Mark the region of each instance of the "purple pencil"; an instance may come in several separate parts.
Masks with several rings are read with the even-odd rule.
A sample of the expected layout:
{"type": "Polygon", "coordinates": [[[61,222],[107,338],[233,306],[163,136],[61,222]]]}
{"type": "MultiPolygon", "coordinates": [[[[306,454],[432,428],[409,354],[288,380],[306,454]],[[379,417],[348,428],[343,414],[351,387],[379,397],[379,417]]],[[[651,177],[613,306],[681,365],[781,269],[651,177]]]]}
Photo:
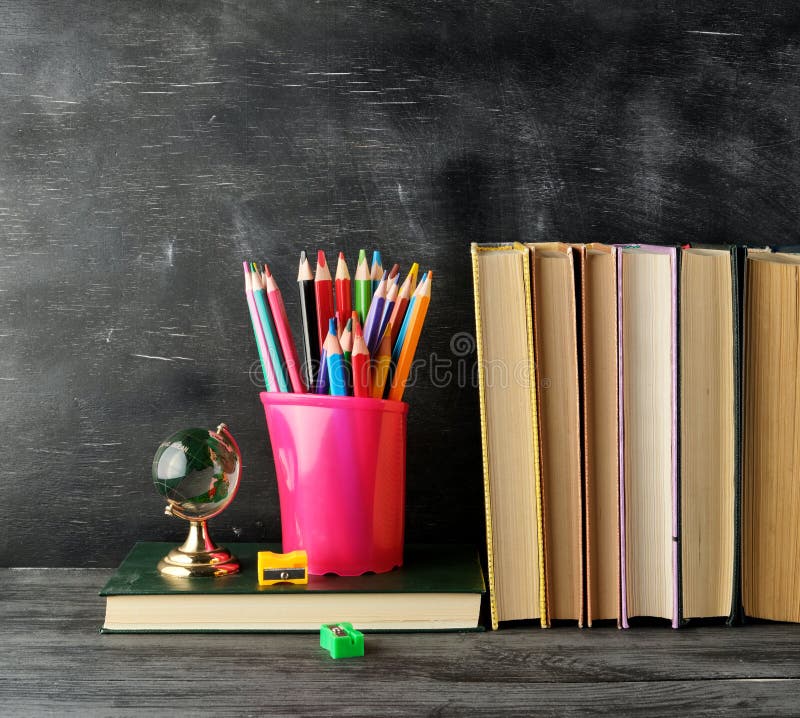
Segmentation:
{"type": "Polygon", "coordinates": [[[317,379],[316,392],[318,394],[328,394],[329,392],[328,370],[327,365],[327,352],[323,347],[321,354],[319,370],[317,379]]]}
{"type": "Polygon", "coordinates": [[[388,273],[384,272],[382,277],[374,293],[363,329],[363,333],[370,355],[372,355],[377,347],[381,337],[379,330],[382,323],[384,308],[386,300],[387,282],[388,273]]]}
{"type": "Polygon", "coordinates": [[[399,291],[399,283],[395,280],[389,282],[389,287],[384,305],[383,314],[377,334],[378,338],[375,349],[377,351],[392,314],[397,298],[399,291]]]}

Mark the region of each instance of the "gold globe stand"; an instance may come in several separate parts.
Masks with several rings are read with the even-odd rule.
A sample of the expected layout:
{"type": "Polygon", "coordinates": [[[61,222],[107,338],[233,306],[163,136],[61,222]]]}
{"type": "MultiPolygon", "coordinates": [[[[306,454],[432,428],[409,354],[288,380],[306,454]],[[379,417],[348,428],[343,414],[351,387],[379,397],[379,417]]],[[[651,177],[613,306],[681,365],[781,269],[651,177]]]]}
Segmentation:
{"type": "MultiPolygon", "coordinates": [[[[202,577],[231,575],[237,573],[240,568],[238,560],[228,549],[216,545],[208,533],[206,520],[196,521],[190,519],[188,536],[182,545],[171,550],[158,564],[158,570],[163,575],[182,578],[191,577],[202,577]]],[[[164,511],[168,514],[173,515],[172,507],[168,506],[164,511]]]]}

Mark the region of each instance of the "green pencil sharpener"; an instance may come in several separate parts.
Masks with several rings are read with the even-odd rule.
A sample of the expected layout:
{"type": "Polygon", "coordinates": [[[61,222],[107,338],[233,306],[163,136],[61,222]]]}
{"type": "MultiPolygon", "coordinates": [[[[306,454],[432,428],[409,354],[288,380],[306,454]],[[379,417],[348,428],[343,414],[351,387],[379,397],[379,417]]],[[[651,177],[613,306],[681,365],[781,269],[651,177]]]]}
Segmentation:
{"type": "Polygon", "coordinates": [[[354,629],[351,623],[344,623],[322,625],[320,631],[320,646],[328,651],[333,659],[356,657],[364,656],[364,634],[354,629]]]}

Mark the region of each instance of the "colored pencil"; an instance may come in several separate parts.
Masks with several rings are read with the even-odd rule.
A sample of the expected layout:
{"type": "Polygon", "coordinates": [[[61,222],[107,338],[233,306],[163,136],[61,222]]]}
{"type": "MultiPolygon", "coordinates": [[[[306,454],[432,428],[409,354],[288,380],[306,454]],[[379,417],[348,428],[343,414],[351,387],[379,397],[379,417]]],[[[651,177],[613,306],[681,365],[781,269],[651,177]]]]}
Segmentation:
{"type": "Polygon", "coordinates": [[[380,339],[379,331],[383,316],[383,311],[386,300],[387,279],[387,275],[385,272],[374,293],[368,314],[363,327],[364,338],[371,355],[375,350],[380,339]]]}
{"type": "Polygon", "coordinates": [[[378,331],[379,342],[382,341],[385,330],[390,321],[399,291],[399,284],[395,281],[390,281],[383,310],[383,314],[378,331]]]}
{"type": "Polygon", "coordinates": [[[390,271],[388,276],[389,280],[395,280],[395,278],[399,276],[399,264],[395,263],[392,267],[390,271]]]}
{"type": "Polygon", "coordinates": [[[391,323],[390,321],[385,330],[380,344],[378,348],[374,365],[372,387],[371,394],[373,398],[382,399],[391,362],[391,323]]]}
{"type": "Polygon", "coordinates": [[[383,276],[382,259],[380,251],[376,250],[373,253],[370,275],[372,286],[372,294],[377,290],[378,284],[383,276]]]}
{"type": "Polygon", "coordinates": [[[320,346],[318,337],[314,280],[310,264],[305,251],[301,251],[298,275],[298,283],[300,295],[300,304],[302,319],[302,333],[304,356],[304,371],[306,378],[306,384],[311,392],[316,386],[317,369],[316,364],[320,355],[320,346]]]}
{"type": "Polygon", "coordinates": [[[299,362],[296,347],[288,320],[281,292],[266,263],[264,269],[264,281],[267,297],[277,332],[292,390],[297,393],[306,393],[306,387],[301,375],[299,362]]]}
{"type": "Polygon", "coordinates": [[[330,385],[329,384],[329,377],[326,351],[323,347],[321,354],[319,368],[317,374],[316,394],[329,394],[330,385]]]}
{"type": "Polygon", "coordinates": [[[352,322],[352,318],[348,317],[344,330],[342,332],[340,339],[340,343],[342,350],[348,378],[348,387],[352,387],[351,376],[351,358],[353,339],[352,322]]]}
{"type": "Polygon", "coordinates": [[[348,317],[345,328],[340,337],[340,343],[346,361],[349,361],[349,356],[352,350],[353,338],[353,322],[351,317],[348,317]]]}
{"type": "Polygon", "coordinates": [[[343,355],[341,347],[336,335],[336,330],[335,319],[329,320],[329,329],[323,347],[325,351],[331,395],[338,396],[344,396],[348,395],[347,380],[343,355]]]}
{"type": "Polygon", "coordinates": [[[353,342],[353,350],[351,359],[353,372],[353,388],[354,396],[366,398],[371,396],[370,387],[370,355],[361,328],[357,326],[353,342]]]}
{"type": "Polygon", "coordinates": [[[419,264],[415,262],[408,273],[412,275],[410,287],[412,297],[416,290],[418,282],[418,278],[419,264]]]}
{"type": "Polygon", "coordinates": [[[252,326],[267,391],[278,391],[278,382],[271,364],[269,357],[266,341],[253,294],[250,265],[247,261],[243,261],[244,274],[245,278],[245,292],[252,326]]]}
{"type": "Polygon", "coordinates": [[[408,311],[411,316],[406,335],[402,343],[400,355],[393,373],[388,398],[392,400],[401,401],[409,375],[430,301],[433,272],[429,271],[423,279],[415,292],[415,299],[414,306],[408,311]]]}
{"type": "Polygon", "coordinates": [[[365,251],[362,249],[359,253],[358,263],[355,275],[355,310],[357,311],[360,323],[363,324],[368,312],[373,292],[370,276],[370,271],[367,263],[365,251]]]}
{"type": "Polygon", "coordinates": [[[322,346],[326,338],[330,318],[335,316],[333,293],[333,283],[324,252],[319,249],[317,257],[317,265],[314,279],[319,345],[322,346]]]}
{"type": "Polygon", "coordinates": [[[426,279],[428,273],[424,273],[420,283],[411,298],[397,338],[393,346],[392,363],[396,365],[408,330],[412,314],[419,292],[420,288],[426,279]]]}
{"type": "Polygon", "coordinates": [[[250,271],[254,298],[263,329],[269,355],[277,380],[278,391],[288,392],[290,386],[284,365],[284,361],[274,321],[268,306],[260,274],[254,264],[254,271],[250,271]]]}
{"type": "Polygon", "coordinates": [[[351,280],[347,264],[343,253],[339,252],[335,278],[335,292],[336,314],[338,325],[338,331],[343,332],[346,323],[350,316],[352,309],[351,280]]]}
{"type": "Polygon", "coordinates": [[[400,288],[390,319],[392,326],[392,346],[394,346],[398,335],[416,284],[416,277],[419,265],[414,263],[400,288]],[[412,288],[412,281],[414,285],[412,288]]]}

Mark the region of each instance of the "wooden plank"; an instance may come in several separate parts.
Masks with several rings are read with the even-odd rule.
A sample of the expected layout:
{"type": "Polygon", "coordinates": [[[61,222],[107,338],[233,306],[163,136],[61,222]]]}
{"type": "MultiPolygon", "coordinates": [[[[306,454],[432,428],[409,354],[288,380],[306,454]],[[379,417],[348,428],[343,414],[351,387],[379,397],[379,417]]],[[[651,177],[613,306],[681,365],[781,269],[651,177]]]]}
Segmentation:
{"type": "Polygon", "coordinates": [[[316,634],[120,635],[98,635],[105,604],[96,593],[111,572],[104,570],[0,570],[0,610],[4,616],[0,672],[0,714],[27,715],[56,710],[61,714],[132,715],[141,710],[187,715],[204,710],[222,716],[265,711],[274,706],[279,714],[407,715],[424,713],[493,715],[536,712],[575,716],[589,711],[635,715],[714,714],[732,709],[746,714],[795,715],[800,695],[799,625],[764,624],[733,628],[703,626],[679,630],[657,627],[633,629],[519,628],[476,634],[368,634],[365,659],[333,662],[319,647],[316,634]]]}

